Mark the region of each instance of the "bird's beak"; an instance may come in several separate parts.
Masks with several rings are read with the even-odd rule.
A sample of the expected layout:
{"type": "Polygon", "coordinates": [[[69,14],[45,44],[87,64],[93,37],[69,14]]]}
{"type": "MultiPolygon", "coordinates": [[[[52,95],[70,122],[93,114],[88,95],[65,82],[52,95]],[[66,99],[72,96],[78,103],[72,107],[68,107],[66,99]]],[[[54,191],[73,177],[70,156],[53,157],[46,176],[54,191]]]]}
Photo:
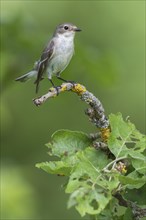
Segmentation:
{"type": "Polygon", "coordinates": [[[80,32],[82,30],[79,28],[75,27],[72,29],[76,32],[80,32]]]}

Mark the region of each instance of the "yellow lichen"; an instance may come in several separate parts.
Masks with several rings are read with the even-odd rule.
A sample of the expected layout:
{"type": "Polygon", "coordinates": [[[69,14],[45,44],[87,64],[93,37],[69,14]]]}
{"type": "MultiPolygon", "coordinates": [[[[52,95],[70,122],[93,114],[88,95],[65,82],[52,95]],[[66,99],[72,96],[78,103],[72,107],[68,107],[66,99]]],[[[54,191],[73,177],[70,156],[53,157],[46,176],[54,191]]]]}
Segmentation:
{"type": "Polygon", "coordinates": [[[52,87],[48,90],[51,92],[52,92],[56,89],[53,87],[52,87]]]}
{"type": "Polygon", "coordinates": [[[63,92],[67,90],[67,86],[66,85],[62,85],[61,88],[61,92],[63,92]]]}
{"type": "Polygon", "coordinates": [[[80,84],[75,84],[72,89],[72,91],[76,92],[78,95],[82,95],[85,91],[86,93],[86,88],[80,84]]]}
{"type": "Polygon", "coordinates": [[[109,127],[107,128],[102,128],[100,129],[101,133],[101,137],[104,142],[107,142],[108,138],[109,140],[110,132],[110,128],[109,127]]]}

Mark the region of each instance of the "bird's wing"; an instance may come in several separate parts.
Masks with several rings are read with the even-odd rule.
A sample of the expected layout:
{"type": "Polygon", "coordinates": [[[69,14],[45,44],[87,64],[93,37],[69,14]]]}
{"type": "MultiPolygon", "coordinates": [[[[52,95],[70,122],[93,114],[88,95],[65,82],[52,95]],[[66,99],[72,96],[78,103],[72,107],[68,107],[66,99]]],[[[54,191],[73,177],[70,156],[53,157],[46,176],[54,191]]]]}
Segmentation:
{"type": "Polygon", "coordinates": [[[36,81],[34,82],[36,85],[36,94],[38,91],[39,83],[42,78],[43,74],[47,67],[48,63],[52,58],[54,53],[54,41],[52,40],[43,51],[43,52],[40,59],[37,63],[37,64],[36,68],[38,72],[36,81]]]}

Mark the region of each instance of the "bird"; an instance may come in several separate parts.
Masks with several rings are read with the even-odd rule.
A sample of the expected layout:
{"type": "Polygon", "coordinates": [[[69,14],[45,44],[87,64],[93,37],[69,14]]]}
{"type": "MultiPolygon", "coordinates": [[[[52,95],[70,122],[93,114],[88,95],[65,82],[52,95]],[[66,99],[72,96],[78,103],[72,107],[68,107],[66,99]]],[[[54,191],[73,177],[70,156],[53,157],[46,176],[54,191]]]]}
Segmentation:
{"type": "Polygon", "coordinates": [[[33,69],[29,72],[15,79],[16,81],[25,82],[31,78],[36,76],[36,79],[34,83],[36,84],[36,93],[38,92],[39,88],[39,84],[42,79],[44,79],[45,73],[47,73],[47,76],[53,87],[55,87],[55,86],[51,78],[55,76],[59,79],[63,81],[68,82],[68,81],[60,77],[60,74],[63,72],[70,62],[72,57],[74,53],[74,41],[75,33],[81,31],[81,29],[71,23],[62,23],[64,24],[59,24],[56,28],[52,37],[42,52],[42,53],[39,60],[34,63],[33,69]]]}

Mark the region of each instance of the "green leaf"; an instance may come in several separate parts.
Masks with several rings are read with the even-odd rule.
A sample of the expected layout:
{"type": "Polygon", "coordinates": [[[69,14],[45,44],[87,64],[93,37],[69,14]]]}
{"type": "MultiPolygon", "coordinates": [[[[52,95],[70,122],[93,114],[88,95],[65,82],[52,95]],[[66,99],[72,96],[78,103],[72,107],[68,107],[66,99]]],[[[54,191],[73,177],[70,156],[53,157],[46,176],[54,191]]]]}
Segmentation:
{"type": "Polygon", "coordinates": [[[133,220],[133,214],[131,209],[129,208],[127,208],[124,216],[123,220],[133,220]]]}
{"type": "Polygon", "coordinates": [[[77,153],[76,156],[78,157],[79,161],[78,163],[73,169],[70,176],[69,181],[66,188],[66,193],[71,193],[70,199],[69,200],[68,207],[75,206],[79,213],[83,216],[87,213],[92,215],[100,213],[105,207],[109,202],[112,197],[112,190],[116,188],[119,184],[119,181],[117,177],[115,178],[112,177],[110,181],[108,176],[102,174],[102,169],[107,165],[110,160],[107,157],[102,151],[98,151],[92,148],[88,148],[83,151],[77,153]]]}
{"type": "Polygon", "coordinates": [[[127,157],[128,159],[128,153],[129,155],[133,154],[133,155],[144,151],[146,144],[146,136],[140,133],[130,121],[125,122],[122,117],[121,113],[119,113],[116,115],[111,114],[109,117],[111,129],[111,134],[108,141],[108,146],[110,150],[115,156],[116,158],[123,157],[127,157]]]}
{"type": "Polygon", "coordinates": [[[48,148],[52,150],[51,151],[52,155],[59,156],[57,157],[69,156],[76,153],[77,152],[84,149],[89,146],[90,146],[92,142],[91,141],[87,135],[88,134],[86,134],[82,132],[65,130],[58,130],[60,131],[56,131],[52,136],[52,140],[51,143],[47,144],[48,148]]]}
{"type": "Polygon", "coordinates": [[[116,158],[125,156],[126,157],[129,151],[129,150],[126,145],[126,141],[127,142],[131,140],[130,137],[133,131],[134,127],[133,125],[123,121],[122,116],[120,113],[116,115],[111,114],[109,117],[110,122],[111,130],[112,131],[108,141],[108,146],[111,151],[115,156],[116,158]]]}
{"type": "Polygon", "coordinates": [[[135,151],[139,152],[143,152],[146,148],[146,139],[143,135],[141,138],[142,139],[137,140],[135,144],[135,151]]]}
{"type": "Polygon", "coordinates": [[[126,143],[125,140],[119,140],[115,137],[113,133],[112,132],[108,141],[108,146],[110,150],[115,156],[115,157],[119,158],[117,157],[125,157],[127,156],[129,151],[125,144],[126,143]]]}
{"type": "Polygon", "coordinates": [[[112,159],[111,155],[105,151],[97,150],[92,146],[92,141],[88,136],[88,135],[81,132],[64,130],[59,130],[53,134],[51,142],[47,144],[50,156],[55,156],[56,160],[38,164],[36,166],[52,174],[56,174],[68,176],[68,181],[66,185],[65,192],[70,194],[68,205],[68,208],[74,206],[82,217],[87,214],[92,215],[101,220],[106,220],[110,219],[117,220],[117,219],[122,220],[126,212],[126,215],[131,217],[126,208],[121,207],[113,197],[113,193],[119,192],[121,187],[124,196],[124,190],[129,189],[138,189],[142,187],[146,180],[144,176],[146,168],[146,161],[143,153],[145,146],[145,136],[138,131],[130,121],[124,121],[120,113],[116,115],[111,114],[109,118],[111,127],[111,133],[108,142],[108,148],[115,157],[112,159]],[[127,176],[126,172],[122,172],[122,169],[127,170],[127,176]],[[120,169],[120,162],[121,164],[121,172],[120,169]]]}
{"type": "Polygon", "coordinates": [[[109,202],[109,203],[101,213],[99,214],[97,219],[100,220],[123,220],[123,217],[127,209],[126,207],[120,206],[116,199],[113,197],[109,202]]]}
{"type": "Polygon", "coordinates": [[[77,153],[76,155],[78,159],[78,163],[74,167],[71,174],[66,190],[67,193],[71,193],[72,192],[79,187],[84,183],[88,185],[88,184],[92,185],[97,184],[102,186],[103,187],[107,187],[103,185],[103,180],[104,182],[106,186],[107,184],[106,180],[104,180],[103,179],[101,175],[101,171],[103,168],[103,167],[107,165],[109,161],[107,157],[102,151],[98,151],[93,148],[86,148],[85,150],[77,153]]]}
{"type": "Polygon", "coordinates": [[[131,161],[132,165],[135,169],[137,171],[142,174],[146,174],[146,159],[144,155],[138,152],[132,151],[128,154],[131,156],[131,161]]]}
{"type": "Polygon", "coordinates": [[[70,173],[72,168],[66,163],[62,161],[51,161],[49,162],[44,162],[36,164],[37,169],[38,168],[41,168],[42,169],[48,173],[53,174],[66,175],[67,177],[70,173]]]}
{"type": "Polygon", "coordinates": [[[111,199],[111,195],[110,194],[106,194],[105,196],[104,192],[98,191],[98,189],[91,189],[89,186],[88,188],[80,187],[80,188],[72,193],[69,200],[68,204],[68,208],[72,207],[74,204],[76,208],[81,215],[82,216],[83,216],[87,213],[91,215],[94,215],[99,213],[104,209],[111,199]]]}
{"type": "Polygon", "coordinates": [[[125,185],[127,188],[132,189],[136,188],[136,189],[140,188],[145,184],[146,180],[146,178],[144,177],[140,177],[135,170],[134,172],[133,172],[126,176],[120,175],[119,174],[119,179],[122,185],[125,185]]]}
{"type": "Polygon", "coordinates": [[[110,124],[112,132],[112,133],[115,137],[120,138],[122,137],[122,139],[127,140],[135,128],[135,126],[131,123],[124,122],[122,117],[121,113],[119,113],[116,115],[112,114],[109,116],[110,124]]]}

